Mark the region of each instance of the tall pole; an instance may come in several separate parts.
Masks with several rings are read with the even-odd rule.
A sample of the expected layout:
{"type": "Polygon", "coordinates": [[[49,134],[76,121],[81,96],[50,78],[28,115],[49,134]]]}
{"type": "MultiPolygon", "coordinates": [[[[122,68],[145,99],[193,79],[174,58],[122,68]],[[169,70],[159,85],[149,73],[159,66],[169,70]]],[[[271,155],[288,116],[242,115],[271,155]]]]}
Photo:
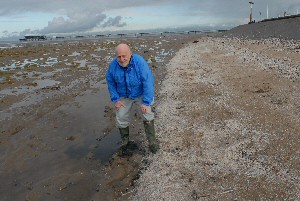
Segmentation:
{"type": "Polygon", "coordinates": [[[259,12],[260,16],[260,22],[262,20],[261,15],[263,13],[259,12]]]}
{"type": "Polygon", "coordinates": [[[249,2],[250,6],[250,22],[248,23],[252,23],[252,6],[254,3],[253,2],[249,2]]]}
{"type": "Polygon", "coordinates": [[[268,3],[267,6],[267,20],[269,18],[269,14],[268,3]]]}

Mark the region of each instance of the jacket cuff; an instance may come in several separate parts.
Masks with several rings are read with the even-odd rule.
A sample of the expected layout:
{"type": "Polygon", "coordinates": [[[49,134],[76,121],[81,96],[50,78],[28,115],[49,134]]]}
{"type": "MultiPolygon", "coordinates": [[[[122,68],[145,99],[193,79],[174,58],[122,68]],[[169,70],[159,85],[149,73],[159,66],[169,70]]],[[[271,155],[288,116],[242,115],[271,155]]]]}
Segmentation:
{"type": "Polygon", "coordinates": [[[121,99],[116,97],[114,98],[112,98],[111,101],[113,102],[117,102],[121,99]]]}
{"type": "Polygon", "coordinates": [[[152,104],[148,101],[142,100],[142,104],[147,105],[145,106],[150,106],[152,104]]]}

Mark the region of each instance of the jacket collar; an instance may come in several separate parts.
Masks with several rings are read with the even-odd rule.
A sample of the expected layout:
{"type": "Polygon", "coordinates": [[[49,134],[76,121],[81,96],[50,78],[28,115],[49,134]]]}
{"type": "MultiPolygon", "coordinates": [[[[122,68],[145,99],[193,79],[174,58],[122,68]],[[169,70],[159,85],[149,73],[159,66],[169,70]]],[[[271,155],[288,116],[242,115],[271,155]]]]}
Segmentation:
{"type": "Polygon", "coordinates": [[[133,62],[134,58],[133,60],[133,55],[132,53],[130,60],[129,65],[131,65],[135,62],[133,62]]]}

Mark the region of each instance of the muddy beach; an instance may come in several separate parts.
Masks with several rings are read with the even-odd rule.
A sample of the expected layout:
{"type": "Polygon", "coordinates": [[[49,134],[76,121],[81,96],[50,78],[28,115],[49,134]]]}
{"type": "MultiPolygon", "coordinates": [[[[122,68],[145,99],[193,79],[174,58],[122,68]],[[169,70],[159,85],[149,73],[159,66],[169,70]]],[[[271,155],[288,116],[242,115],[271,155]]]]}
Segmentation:
{"type": "Polygon", "coordinates": [[[134,52],[143,55],[154,72],[156,80],[156,90],[158,90],[165,72],[164,67],[180,48],[196,40],[200,36],[176,35],[174,36],[157,36],[153,37],[102,39],[70,41],[34,42],[1,45],[0,52],[0,122],[1,126],[0,147],[1,154],[0,161],[0,190],[1,200],[121,200],[129,199],[133,188],[134,180],[138,179],[140,169],[149,163],[144,158],[149,154],[142,125],[138,118],[134,118],[131,137],[133,156],[119,157],[118,152],[120,139],[118,131],[114,126],[114,111],[110,102],[106,83],[104,78],[108,64],[114,56],[114,48],[120,41],[128,43],[134,52]]]}
{"type": "Polygon", "coordinates": [[[0,48],[1,87],[1,126],[0,149],[2,154],[0,160],[0,195],[3,200],[183,200],[300,200],[300,152],[299,148],[300,90],[300,41],[293,37],[298,30],[284,30],[284,21],[278,21],[277,26],[272,23],[272,28],[280,27],[277,32],[265,28],[264,24],[252,25],[259,28],[249,30],[246,25],[221,34],[203,35],[184,35],[98,40],[88,40],[42,43],[18,44],[23,47],[0,48]],[[155,101],[156,129],[161,148],[155,155],[149,153],[142,125],[135,113],[131,128],[131,156],[119,157],[118,152],[120,137],[114,126],[114,111],[110,102],[104,77],[109,62],[114,55],[113,48],[120,41],[128,43],[134,51],[144,56],[155,74],[156,82],[155,101]],[[272,35],[265,38],[252,33],[260,33],[262,28],[272,35]]]}

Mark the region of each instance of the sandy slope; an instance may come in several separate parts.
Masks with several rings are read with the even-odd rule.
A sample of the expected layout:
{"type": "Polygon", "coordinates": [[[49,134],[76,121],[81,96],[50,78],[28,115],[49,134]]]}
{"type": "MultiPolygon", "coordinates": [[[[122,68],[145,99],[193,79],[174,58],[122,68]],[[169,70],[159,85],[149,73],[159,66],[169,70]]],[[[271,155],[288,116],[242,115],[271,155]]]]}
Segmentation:
{"type": "Polygon", "coordinates": [[[272,39],[258,41],[250,40],[209,38],[201,38],[198,43],[192,43],[180,50],[167,66],[167,73],[159,95],[160,99],[157,108],[157,134],[162,147],[159,153],[148,157],[149,163],[145,167],[139,180],[137,180],[133,200],[251,200],[257,199],[280,200],[284,199],[293,200],[300,199],[299,165],[300,102],[299,63],[300,65],[299,43],[295,42],[272,39]]]}

